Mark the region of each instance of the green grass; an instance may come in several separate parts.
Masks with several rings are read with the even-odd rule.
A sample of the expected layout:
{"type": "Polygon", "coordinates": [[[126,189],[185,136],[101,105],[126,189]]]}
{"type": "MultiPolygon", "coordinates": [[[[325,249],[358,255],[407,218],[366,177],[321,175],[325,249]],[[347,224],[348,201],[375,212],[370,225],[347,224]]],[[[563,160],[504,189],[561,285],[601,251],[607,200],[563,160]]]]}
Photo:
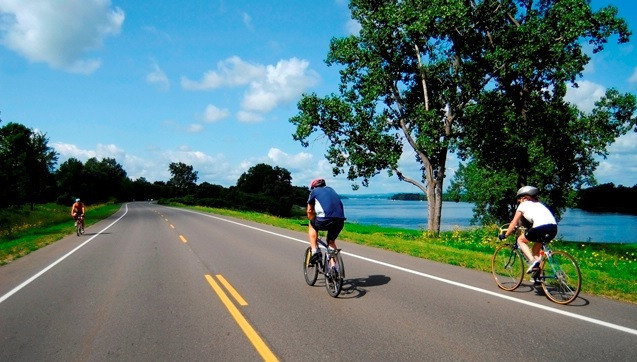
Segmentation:
{"type": "MultiPolygon", "coordinates": [[[[498,230],[496,226],[443,232],[436,238],[423,231],[347,223],[339,238],[350,242],[389,250],[431,260],[487,272],[491,272],[491,256],[499,241],[497,237],[498,230]]],[[[637,244],[604,244],[572,243],[561,241],[555,241],[550,244],[552,250],[563,250],[573,255],[579,264],[583,278],[582,292],[637,304],[637,244]]],[[[12,234],[0,233],[0,265],[5,264],[32,251],[49,244],[73,232],[73,223],[69,215],[70,207],[61,207],[57,205],[40,205],[32,213],[22,210],[12,215],[12,234]]],[[[195,210],[230,216],[297,231],[305,232],[308,228],[304,210],[296,210],[295,216],[290,218],[282,218],[260,213],[198,207],[189,207],[195,210]]],[[[90,207],[87,211],[87,224],[91,224],[109,216],[119,209],[120,205],[109,204],[90,207]]],[[[0,221],[5,215],[0,212],[0,221]]]]}
{"type": "MultiPolygon", "coordinates": [[[[28,207],[17,210],[0,210],[0,218],[2,226],[0,230],[0,265],[4,265],[33,251],[50,244],[66,236],[75,232],[73,220],[70,215],[70,207],[53,204],[36,205],[32,212],[28,207]]],[[[111,215],[119,209],[121,205],[117,204],[104,204],[102,205],[87,206],[85,222],[87,226],[95,223],[111,215]]]]}

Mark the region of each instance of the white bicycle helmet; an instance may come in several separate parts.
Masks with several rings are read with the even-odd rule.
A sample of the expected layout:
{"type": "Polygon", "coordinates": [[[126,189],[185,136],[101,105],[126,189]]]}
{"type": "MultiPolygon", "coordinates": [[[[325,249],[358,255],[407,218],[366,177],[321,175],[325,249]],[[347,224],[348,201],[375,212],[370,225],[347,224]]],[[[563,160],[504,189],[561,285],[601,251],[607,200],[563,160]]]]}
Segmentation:
{"type": "Polygon", "coordinates": [[[516,198],[517,199],[523,196],[530,196],[535,197],[539,194],[539,190],[536,187],[527,185],[522,187],[517,191],[516,198]]]}

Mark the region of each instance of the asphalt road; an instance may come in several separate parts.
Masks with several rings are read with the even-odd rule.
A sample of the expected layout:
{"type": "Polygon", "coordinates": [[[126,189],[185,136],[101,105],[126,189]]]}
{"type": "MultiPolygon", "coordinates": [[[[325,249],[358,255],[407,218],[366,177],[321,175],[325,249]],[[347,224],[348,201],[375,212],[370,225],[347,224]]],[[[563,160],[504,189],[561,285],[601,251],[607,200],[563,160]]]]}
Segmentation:
{"type": "Polygon", "coordinates": [[[302,256],[307,245],[306,234],[224,217],[139,202],[128,204],[110,218],[89,227],[83,237],[72,235],[0,268],[0,361],[215,361],[288,360],[409,361],[438,360],[469,361],[500,360],[519,361],[590,360],[636,361],[637,357],[637,305],[583,295],[567,307],[554,304],[527,283],[514,292],[500,291],[488,274],[339,241],[346,268],[345,288],[338,298],[329,297],[320,278],[315,287],[306,286],[302,273],[302,256]]]}

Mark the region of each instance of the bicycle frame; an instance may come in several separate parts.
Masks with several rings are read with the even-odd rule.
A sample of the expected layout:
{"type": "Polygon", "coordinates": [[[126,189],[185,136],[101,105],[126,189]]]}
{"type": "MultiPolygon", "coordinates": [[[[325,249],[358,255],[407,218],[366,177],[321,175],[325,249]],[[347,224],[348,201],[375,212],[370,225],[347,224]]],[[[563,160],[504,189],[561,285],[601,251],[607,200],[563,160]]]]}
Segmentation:
{"type": "Polygon", "coordinates": [[[330,249],[327,244],[319,238],[318,242],[324,249],[320,259],[315,262],[311,262],[312,254],[310,246],[307,248],[304,255],[303,267],[306,283],[311,286],[316,282],[319,273],[324,275],[326,288],[330,296],[337,297],[341,291],[345,274],[343,261],[340,255],[340,249],[330,249]],[[333,259],[333,268],[331,265],[333,259]]]}
{"type": "MultiPolygon", "coordinates": [[[[571,255],[563,251],[553,251],[547,246],[550,241],[541,243],[542,247],[540,251],[541,261],[537,269],[534,269],[531,275],[535,283],[541,285],[547,298],[558,304],[567,304],[576,299],[581,289],[581,274],[578,264],[571,255]]],[[[522,260],[528,262],[521,252],[518,244],[515,240],[513,243],[504,244],[496,248],[492,261],[492,274],[499,288],[509,291],[515,290],[522,282],[524,278],[524,266],[522,260]]],[[[516,231],[516,239],[524,229],[519,227],[516,231]]],[[[505,226],[501,230],[506,230],[505,226]]]]}

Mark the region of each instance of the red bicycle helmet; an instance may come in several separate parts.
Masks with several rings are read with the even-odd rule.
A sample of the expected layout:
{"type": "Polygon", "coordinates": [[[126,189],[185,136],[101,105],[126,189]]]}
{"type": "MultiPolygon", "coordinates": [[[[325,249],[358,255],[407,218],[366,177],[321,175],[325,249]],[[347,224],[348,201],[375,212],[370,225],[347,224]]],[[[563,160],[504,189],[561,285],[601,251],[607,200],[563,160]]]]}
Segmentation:
{"type": "Polygon", "coordinates": [[[313,180],[310,185],[310,189],[313,189],[317,187],[322,187],[326,185],[325,180],[321,178],[320,178],[313,180]]]}

